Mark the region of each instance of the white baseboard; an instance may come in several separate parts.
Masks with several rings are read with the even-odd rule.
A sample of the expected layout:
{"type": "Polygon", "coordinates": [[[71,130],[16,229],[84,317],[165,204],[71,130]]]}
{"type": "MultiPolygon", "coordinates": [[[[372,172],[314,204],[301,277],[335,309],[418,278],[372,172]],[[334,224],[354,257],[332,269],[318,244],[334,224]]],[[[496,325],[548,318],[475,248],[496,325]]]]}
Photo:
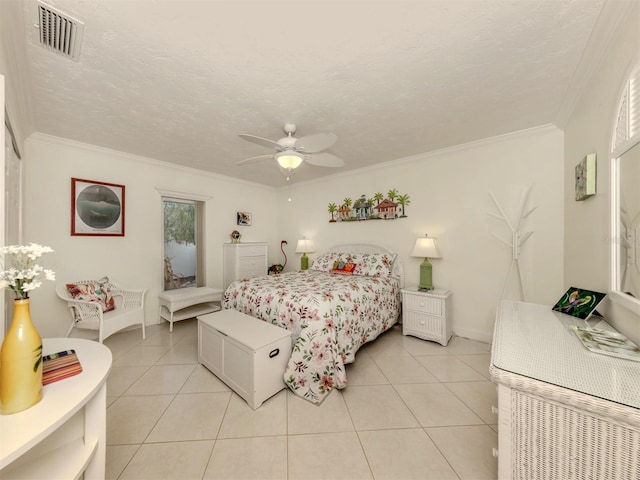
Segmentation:
{"type": "Polygon", "coordinates": [[[477,341],[485,343],[491,343],[493,338],[493,332],[491,331],[489,332],[466,327],[454,327],[454,334],[460,337],[466,338],[477,341]]]}

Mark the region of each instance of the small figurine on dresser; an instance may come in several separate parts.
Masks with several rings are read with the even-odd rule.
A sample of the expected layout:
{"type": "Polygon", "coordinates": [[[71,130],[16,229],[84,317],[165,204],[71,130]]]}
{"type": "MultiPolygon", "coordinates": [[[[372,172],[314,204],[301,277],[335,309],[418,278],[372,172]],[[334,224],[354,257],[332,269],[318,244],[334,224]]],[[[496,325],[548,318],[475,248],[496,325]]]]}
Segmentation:
{"type": "Polygon", "coordinates": [[[235,244],[239,244],[240,242],[241,235],[237,230],[233,230],[230,235],[231,239],[231,243],[235,244]]]}

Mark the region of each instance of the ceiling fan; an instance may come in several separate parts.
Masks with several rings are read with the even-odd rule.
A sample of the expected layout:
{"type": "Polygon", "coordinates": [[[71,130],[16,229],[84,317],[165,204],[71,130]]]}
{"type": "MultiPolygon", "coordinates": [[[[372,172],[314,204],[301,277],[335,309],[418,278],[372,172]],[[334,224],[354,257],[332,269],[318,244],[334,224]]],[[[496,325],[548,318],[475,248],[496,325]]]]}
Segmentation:
{"type": "Polygon", "coordinates": [[[284,127],[284,132],[288,135],[276,141],[248,134],[239,134],[240,138],[256,144],[275,149],[275,153],[261,155],[237,161],[235,165],[247,165],[257,163],[264,160],[275,159],[282,168],[289,172],[299,167],[303,162],[322,167],[342,167],[346,163],[336,156],[325,151],[337,142],[337,135],[330,133],[320,133],[307,135],[299,138],[293,136],[296,131],[296,125],[288,122],[284,127]]]}

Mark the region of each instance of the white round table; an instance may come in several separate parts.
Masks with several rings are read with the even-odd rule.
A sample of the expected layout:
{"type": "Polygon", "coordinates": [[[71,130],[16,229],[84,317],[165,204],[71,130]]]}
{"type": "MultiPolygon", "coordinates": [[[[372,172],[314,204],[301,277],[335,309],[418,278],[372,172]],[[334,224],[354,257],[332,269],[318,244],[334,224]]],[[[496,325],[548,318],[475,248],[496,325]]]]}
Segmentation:
{"type": "Polygon", "coordinates": [[[110,350],[102,344],[90,340],[71,338],[43,339],[43,355],[74,349],[83,369],[80,374],[43,386],[43,398],[39,403],[28,409],[11,415],[0,415],[0,477],[4,479],[15,478],[78,478],[84,471],[84,478],[104,479],[105,473],[106,432],[106,380],[111,369],[112,357],[110,350]]]}

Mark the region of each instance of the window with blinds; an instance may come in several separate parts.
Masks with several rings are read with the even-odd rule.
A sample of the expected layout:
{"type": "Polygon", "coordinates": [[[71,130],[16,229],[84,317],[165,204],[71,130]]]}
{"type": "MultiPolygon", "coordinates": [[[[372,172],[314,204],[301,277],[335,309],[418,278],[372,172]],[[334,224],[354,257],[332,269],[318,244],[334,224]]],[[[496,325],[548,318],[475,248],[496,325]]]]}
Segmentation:
{"type": "Polygon", "coordinates": [[[616,123],[615,135],[612,147],[612,152],[621,145],[633,138],[640,135],[640,66],[637,66],[631,75],[629,80],[624,89],[616,123]]]}

